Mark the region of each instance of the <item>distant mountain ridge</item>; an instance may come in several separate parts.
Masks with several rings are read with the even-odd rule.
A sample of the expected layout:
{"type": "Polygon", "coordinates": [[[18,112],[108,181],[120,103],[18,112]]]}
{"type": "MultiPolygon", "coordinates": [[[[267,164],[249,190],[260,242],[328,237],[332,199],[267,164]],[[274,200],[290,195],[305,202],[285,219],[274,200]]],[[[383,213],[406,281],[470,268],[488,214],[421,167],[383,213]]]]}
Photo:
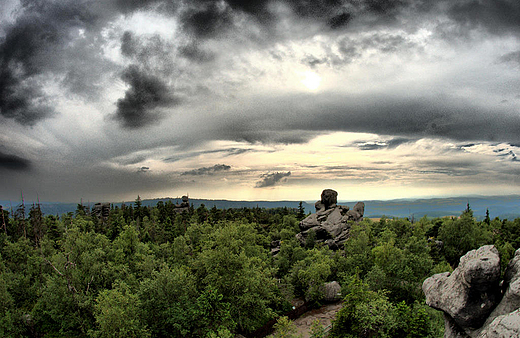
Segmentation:
{"type": "MultiPolygon", "coordinates": [[[[479,220],[484,219],[487,208],[492,219],[496,217],[511,219],[520,217],[520,195],[510,195],[506,196],[487,196],[457,197],[422,199],[400,199],[383,201],[379,200],[365,200],[365,217],[378,218],[383,216],[390,217],[406,217],[418,219],[424,216],[432,217],[453,216],[459,216],[469,203],[475,217],[479,220]]],[[[203,203],[208,209],[215,206],[219,209],[238,208],[252,208],[256,207],[269,209],[274,208],[298,208],[300,201],[244,201],[197,199],[190,199],[190,204],[197,208],[203,203]]],[[[59,215],[76,210],[78,203],[58,203],[40,202],[43,214],[59,215]]],[[[142,200],[142,206],[154,206],[160,201],[166,202],[170,200],[174,203],[180,203],[180,198],[159,198],[142,200]]],[[[0,201],[0,205],[10,212],[11,206],[14,211],[21,202],[5,201],[0,201]]],[[[313,202],[301,201],[306,213],[315,211],[313,202]]],[[[113,202],[114,207],[122,204],[133,205],[135,201],[113,202]]],[[[338,204],[352,206],[358,201],[338,201],[338,204]]],[[[34,201],[25,201],[27,211],[34,201]]],[[[92,206],[96,203],[90,202],[82,204],[92,206]]]]}

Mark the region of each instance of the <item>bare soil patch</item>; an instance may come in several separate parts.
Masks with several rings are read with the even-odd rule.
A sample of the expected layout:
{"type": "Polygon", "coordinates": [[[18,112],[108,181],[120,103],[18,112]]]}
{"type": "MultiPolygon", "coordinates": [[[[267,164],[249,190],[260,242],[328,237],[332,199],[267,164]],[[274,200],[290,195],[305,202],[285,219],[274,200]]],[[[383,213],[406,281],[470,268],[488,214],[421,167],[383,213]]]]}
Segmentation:
{"type": "Polygon", "coordinates": [[[339,302],[340,303],[329,304],[313,310],[307,312],[298,318],[293,321],[297,328],[297,335],[300,335],[304,338],[309,338],[312,324],[317,318],[323,327],[327,327],[335,317],[337,312],[341,309],[343,303],[339,302]]]}

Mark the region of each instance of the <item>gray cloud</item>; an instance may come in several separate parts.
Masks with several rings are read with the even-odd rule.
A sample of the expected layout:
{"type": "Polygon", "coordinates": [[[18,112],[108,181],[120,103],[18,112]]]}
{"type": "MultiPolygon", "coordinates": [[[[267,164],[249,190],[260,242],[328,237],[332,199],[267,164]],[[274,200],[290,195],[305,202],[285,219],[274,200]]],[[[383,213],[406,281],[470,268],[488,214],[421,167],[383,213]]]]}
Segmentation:
{"type": "Polygon", "coordinates": [[[198,176],[209,175],[213,175],[219,172],[225,171],[229,171],[231,168],[231,166],[223,164],[217,164],[211,167],[203,167],[196,169],[188,171],[182,173],[181,176],[191,175],[198,176]]]}
{"type": "Polygon", "coordinates": [[[122,126],[126,128],[133,129],[140,128],[155,123],[160,119],[160,115],[155,111],[156,108],[167,107],[171,107],[179,102],[170,92],[170,90],[162,80],[144,71],[137,66],[131,64],[124,72],[121,78],[131,86],[126,92],[124,98],[118,100],[117,105],[117,110],[113,118],[121,122],[122,126]]]}
{"type": "Polygon", "coordinates": [[[499,157],[506,157],[510,159],[511,161],[515,162],[519,161],[517,157],[517,154],[512,150],[507,151],[507,149],[499,148],[501,149],[495,149],[494,151],[497,155],[499,157]]]}
{"type": "Polygon", "coordinates": [[[4,39],[0,45],[0,113],[5,117],[14,119],[22,124],[33,125],[36,121],[51,116],[55,111],[46,103],[47,99],[41,90],[39,84],[30,80],[41,71],[41,65],[38,56],[41,50],[58,45],[60,37],[57,28],[40,20],[36,17],[27,17],[21,19],[14,25],[9,28],[4,39]]]}
{"type": "Polygon", "coordinates": [[[520,3],[515,0],[482,0],[480,1],[472,0],[467,1],[453,2],[449,13],[451,18],[467,29],[483,28],[494,34],[502,34],[511,32],[520,33],[520,3]]]}
{"type": "Polygon", "coordinates": [[[17,171],[26,171],[30,169],[31,167],[31,161],[28,160],[24,158],[17,156],[18,155],[7,154],[0,151],[0,168],[17,171]]]}
{"type": "Polygon", "coordinates": [[[385,32],[374,32],[368,36],[361,38],[342,37],[334,42],[337,46],[337,52],[333,52],[331,46],[325,45],[322,46],[328,53],[319,57],[308,53],[300,62],[312,68],[315,68],[321,65],[326,65],[330,67],[347,65],[362,57],[364,53],[368,50],[373,53],[374,50],[380,53],[395,53],[401,51],[412,50],[417,47],[416,43],[399,34],[392,34],[385,32]]]}
{"type": "Polygon", "coordinates": [[[499,61],[503,62],[514,63],[518,65],[520,65],[520,51],[518,51],[514,52],[508,53],[500,57],[499,61]]]}
{"type": "Polygon", "coordinates": [[[520,143],[520,116],[513,111],[496,108],[492,110],[461,99],[445,96],[441,99],[425,97],[420,98],[364,95],[345,95],[323,94],[319,96],[302,96],[260,98],[249,101],[249,106],[258,109],[254,119],[246,115],[242,118],[239,114],[230,121],[219,121],[215,137],[252,142],[279,143],[303,143],[320,133],[334,131],[365,132],[383,135],[393,135],[398,139],[416,139],[425,137],[446,138],[464,142],[479,141],[520,143]]]}
{"type": "Polygon", "coordinates": [[[199,63],[205,63],[209,62],[214,61],[216,57],[214,53],[203,50],[198,44],[194,43],[188,45],[180,47],[180,54],[186,58],[199,63]]]}
{"type": "Polygon", "coordinates": [[[229,9],[222,5],[222,3],[212,2],[208,2],[202,4],[196,2],[193,2],[200,6],[190,8],[183,13],[182,17],[182,21],[185,29],[196,37],[199,38],[212,38],[229,29],[232,25],[232,17],[229,9]]]}
{"type": "Polygon", "coordinates": [[[261,180],[256,183],[255,187],[257,188],[261,188],[274,186],[278,184],[291,175],[291,172],[276,172],[272,173],[268,173],[261,175],[261,180]]]}
{"type": "Polygon", "coordinates": [[[257,152],[257,150],[245,148],[227,148],[223,149],[217,149],[191,152],[177,155],[163,159],[163,162],[168,163],[175,162],[183,159],[190,158],[206,154],[215,154],[219,153],[223,156],[231,156],[238,155],[250,152],[257,152]]]}
{"type": "Polygon", "coordinates": [[[178,9],[180,3],[176,1],[158,0],[113,0],[117,10],[124,14],[128,14],[136,11],[154,7],[158,7],[162,11],[170,13],[175,13],[178,9]]]}
{"type": "Polygon", "coordinates": [[[359,142],[353,145],[349,145],[345,146],[348,147],[355,146],[361,150],[370,150],[389,149],[393,149],[399,146],[400,145],[408,143],[415,141],[410,139],[404,138],[395,138],[390,140],[384,141],[377,141],[359,142]]]}
{"type": "MultiPolygon", "coordinates": [[[[363,142],[357,145],[361,150],[392,149],[401,144],[424,138],[444,138],[468,145],[474,142],[505,142],[520,145],[520,119],[516,106],[518,79],[519,3],[511,0],[450,1],[403,0],[393,1],[371,0],[293,0],[215,1],[123,0],[91,1],[12,0],[23,5],[0,21],[0,119],[6,121],[3,131],[17,123],[32,126],[51,116],[59,116],[52,128],[45,122],[33,129],[21,127],[6,136],[9,143],[19,142],[49,155],[48,162],[68,157],[70,171],[81,162],[116,163],[130,166],[113,175],[135,175],[118,181],[126,184],[135,178],[143,160],[162,158],[169,162],[209,153],[220,154],[215,158],[236,155],[249,149],[202,150],[211,140],[274,144],[305,143],[318,135],[338,131],[380,134],[377,142],[363,142]],[[294,77],[286,76],[294,60],[295,69],[312,68],[323,77],[322,86],[312,93],[304,93],[294,77]],[[278,73],[287,83],[287,89],[274,94],[265,86],[268,75],[275,80],[278,73]],[[82,141],[73,139],[64,128],[73,118],[85,133],[82,141]],[[448,62],[459,62],[467,57],[469,72],[449,74],[448,62]],[[110,113],[115,100],[116,109],[110,116],[120,123],[90,125],[104,114],[110,113]],[[105,101],[121,88],[119,75],[129,89],[118,99],[105,101]],[[363,82],[363,77],[355,72],[366,69],[373,82],[363,82]],[[136,23],[151,18],[160,18],[149,27],[136,23]],[[176,32],[159,32],[164,21],[176,32]],[[504,51],[490,51],[490,46],[508,46],[504,51]],[[163,118],[169,118],[170,127],[157,124],[163,118]],[[454,46],[452,38],[464,42],[454,46]],[[380,79],[369,72],[380,72],[380,79]],[[141,128],[155,123],[153,129],[141,128]],[[181,96],[183,105],[177,108],[181,96]]],[[[518,151],[507,148],[502,159],[514,168],[518,151]]],[[[419,169],[448,173],[451,169],[438,165],[419,169]]],[[[170,178],[162,177],[157,187],[162,187],[170,178]]],[[[14,162],[23,167],[24,159],[15,157],[14,162]]],[[[160,173],[154,170],[142,180],[160,173]]],[[[16,184],[25,184],[22,176],[16,184]]]]}

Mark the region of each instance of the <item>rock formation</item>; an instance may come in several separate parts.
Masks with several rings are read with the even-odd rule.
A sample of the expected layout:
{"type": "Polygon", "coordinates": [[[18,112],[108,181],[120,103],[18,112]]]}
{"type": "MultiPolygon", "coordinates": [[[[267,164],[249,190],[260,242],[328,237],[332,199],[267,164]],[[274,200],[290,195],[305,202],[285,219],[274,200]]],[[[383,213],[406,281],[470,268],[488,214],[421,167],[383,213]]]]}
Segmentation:
{"type": "Polygon", "coordinates": [[[109,217],[110,209],[110,203],[96,203],[92,208],[91,212],[91,216],[100,219],[105,219],[109,217]]]}
{"type": "Polygon", "coordinates": [[[497,249],[491,245],[487,245],[475,250],[470,251],[460,259],[459,266],[451,273],[437,274],[425,280],[423,284],[423,290],[426,296],[426,304],[445,313],[445,338],[469,338],[520,337],[520,249],[516,251],[514,258],[510,261],[505,274],[504,280],[500,283],[500,259],[497,249]]]}
{"type": "Polygon", "coordinates": [[[174,209],[177,213],[181,213],[184,211],[188,211],[189,209],[189,200],[188,196],[182,196],[182,201],[180,204],[176,204],[174,205],[175,209],[174,209]]]}
{"type": "Polygon", "coordinates": [[[299,225],[301,232],[296,235],[301,244],[305,245],[310,238],[316,242],[323,242],[333,249],[337,249],[343,246],[348,238],[350,226],[349,221],[359,222],[363,219],[364,209],[364,203],[358,202],[351,211],[348,206],[337,205],[337,192],[331,189],[325,189],[321,195],[321,200],[315,203],[316,213],[309,216],[301,221],[299,225]]]}

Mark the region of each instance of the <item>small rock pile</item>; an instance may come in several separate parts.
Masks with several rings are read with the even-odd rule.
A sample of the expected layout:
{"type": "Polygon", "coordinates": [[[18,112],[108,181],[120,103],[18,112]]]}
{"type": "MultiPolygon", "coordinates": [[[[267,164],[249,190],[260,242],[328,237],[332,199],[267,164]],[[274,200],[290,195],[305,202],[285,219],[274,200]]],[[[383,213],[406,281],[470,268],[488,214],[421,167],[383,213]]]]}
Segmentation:
{"type": "Polygon", "coordinates": [[[445,324],[445,338],[481,338],[520,337],[520,249],[516,251],[514,258],[509,263],[503,281],[500,281],[500,259],[498,251],[493,245],[489,245],[470,251],[460,259],[459,266],[451,273],[447,272],[435,275],[425,280],[422,287],[426,297],[426,303],[430,306],[444,312],[445,324]]]}

